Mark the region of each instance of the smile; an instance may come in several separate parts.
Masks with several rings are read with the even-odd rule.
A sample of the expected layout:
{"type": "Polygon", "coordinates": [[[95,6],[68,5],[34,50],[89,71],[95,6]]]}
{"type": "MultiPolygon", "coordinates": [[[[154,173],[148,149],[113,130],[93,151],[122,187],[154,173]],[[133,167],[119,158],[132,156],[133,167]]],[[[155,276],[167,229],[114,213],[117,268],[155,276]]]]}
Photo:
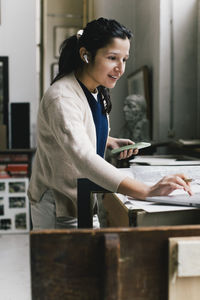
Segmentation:
{"type": "Polygon", "coordinates": [[[109,75],[107,75],[111,78],[117,80],[119,78],[117,76],[109,75]]]}

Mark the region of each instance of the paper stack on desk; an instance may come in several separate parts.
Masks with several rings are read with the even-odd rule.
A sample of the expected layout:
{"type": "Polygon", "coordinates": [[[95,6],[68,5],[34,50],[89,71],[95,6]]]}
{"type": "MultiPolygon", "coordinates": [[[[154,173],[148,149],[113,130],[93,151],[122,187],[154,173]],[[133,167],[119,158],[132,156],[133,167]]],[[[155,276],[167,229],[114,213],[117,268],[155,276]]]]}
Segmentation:
{"type": "MultiPolygon", "coordinates": [[[[132,209],[137,210],[143,210],[150,213],[154,212],[173,211],[188,210],[188,207],[186,206],[174,205],[170,205],[164,204],[166,205],[161,205],[158,203],[153,202],[149,201],[143,201],[134,199],[120,194],[116,194],[117,196],[127,208],[127,209],[132,210],[132,209]]],[[[195,209],[195,207],[190,207],[190,209],[195,209]]]]}
{"type": "Polygon", "coordinates": [[[200,160],[199,160],[192,158],[186,157],[180,158],[174,157],[165,157],[159,156],[161,157],[155,156],[136,156],[136,157],[128,162],[131,164],[143,165],[160,166],[173,166],[192,165],[200,165],[200,160]]]}
{"type": "Polygon", "coordinates": [[[166,175],[183,173],[190,178],[196,179],[191,183],[191,187],[194,194],[193,196],[189,196],[184,190],[176,190],[168,196],[150,197],[146,199],[148,201],[142,201],[128,197],[124,196],[120,196],[121,201],[126,205],[131,206],[136,206],[147,211],[160,211],[168,209],[173,210],[184,209],[184,205],[186,210],[190,206],[196,207],[200,208],[200,166],[140,166],[134,165],[129,168],[129,172],[131,172],[132,177],[149,185],[153,185],[166,175]],[[169,204],[167,208],[165,204],[169,204]],[[162,205],[158,204],[164,204],[162,209],[162,205]]]}
{"type": "Polygon", "coordinates": [[[167,175],[177,174],[184,173],[188,178],[192,178],[200,181],[200,166],[195,165],[193,166],[157,166],[150,166],[132,165],[130,168],[131,173],[134,178],[141,181],[146,182],[155,182],[155,183],[163,177],[167,175]]]}
{"type": "MultiPolygon", "coordinates": [[[[147,212],[155,212],[170,211],[187,210],[189,205],[190,209],[200,208],[200,185],[194,184],[192,186],[192,190],[194,194],[193,196],[189,196],[185,191],[181,190],[177,190],[172,193],[168,196],[150,197],[148,198],[144,201],[138,200],[124,195],[118,194],[117,195],[118,197],[128,209],[141,209],[147,212]]],[[[152,184],[150,183],[146,183],[150,185],[152,184]]]]}
{"type": "Polygon", "coordinates": [[[183,190],[175,190],[174,192],[167,196],[148,197],[147,200],[148,201],[164,204],[178,205],[195,207],[200,208],[200,183],[192,184],[191,183],[191,187],[193,194],[192,196],[188,195],[188,193],[183,190]]]}

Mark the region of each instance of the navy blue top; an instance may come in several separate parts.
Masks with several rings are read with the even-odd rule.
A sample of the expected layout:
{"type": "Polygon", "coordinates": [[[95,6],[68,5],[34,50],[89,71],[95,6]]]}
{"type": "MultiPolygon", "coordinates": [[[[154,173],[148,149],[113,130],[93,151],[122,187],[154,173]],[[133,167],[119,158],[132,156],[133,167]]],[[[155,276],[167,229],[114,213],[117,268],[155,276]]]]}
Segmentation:
{"type": "Polygon", "coordinates": [[[90,108],[92,112],[93,118],[95,125],[96,130],[97,150],[97,154],[101,156],[102,157],[104,157],[105,150],[108,133],[108,122],[107,117],[105,113],[103,113],[103,104],[100,93],[98,93],[97,97],[97,101],[95,98],[89,90],[79,81],[80,84],[84,92],[89,104],[90,108]]]}

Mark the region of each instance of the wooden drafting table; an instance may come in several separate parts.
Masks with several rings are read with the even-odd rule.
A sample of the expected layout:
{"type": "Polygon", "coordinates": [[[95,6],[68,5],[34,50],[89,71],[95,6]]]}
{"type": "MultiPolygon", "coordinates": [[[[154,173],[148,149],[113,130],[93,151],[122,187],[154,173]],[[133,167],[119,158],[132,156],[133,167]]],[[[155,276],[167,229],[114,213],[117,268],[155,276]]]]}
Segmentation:
{"type": "Polygon", "coordinates": [[[174,206],[160,205],[160,210],[158,205],[152,205],[151,209],[149,209],[149,205],[144,205],[143,200],[139,206],[139,201],[135,201],[136,205],[128,203],[127,204],[123,202],[123,196],[119,194],[105,194],[103,198],[103,205],[105,209],[107,217],[107,227],[125,227],[130,226],[134,227],[141,226],[159,226],[196,224],[200,224],[200,209],[180,206],[181,207],[174,206]]]}
{"type": "MultiPolygon", "coordinates": [[[[103,203],[107,216],[107,226],[113,227],[134,226],[151,226],[174,225],[200,224],[200,208],[194,208],[181,206],[167,205],[162,205],[138,201],[133,201],[123,195],[117,194],[104,194],[103,203]]],[[[156,182],[164,176],[168,174],[181,173],[186,173],[190,177],[195,178],[200,177],[200,166],[171,166],[173,167],[165,166],[132,166],[132,167],[121,170],[138,180],[149,182],[152,180],[156,182]]]]}

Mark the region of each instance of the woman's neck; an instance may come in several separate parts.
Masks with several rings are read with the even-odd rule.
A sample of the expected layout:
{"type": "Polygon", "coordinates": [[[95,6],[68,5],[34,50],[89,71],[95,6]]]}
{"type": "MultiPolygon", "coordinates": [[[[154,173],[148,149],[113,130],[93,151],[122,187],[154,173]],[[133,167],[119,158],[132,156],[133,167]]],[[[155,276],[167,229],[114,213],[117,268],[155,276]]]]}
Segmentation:
{"type": "Polygon", "coordinates": [[[90,76],[88,76],[82,71],[78,71],[74,73],[76,78],[83,83],[88,90],[92,93],[97,93],[97,86],[94,86],[94,83],[92,83],[89,77],[90,76]]]}

